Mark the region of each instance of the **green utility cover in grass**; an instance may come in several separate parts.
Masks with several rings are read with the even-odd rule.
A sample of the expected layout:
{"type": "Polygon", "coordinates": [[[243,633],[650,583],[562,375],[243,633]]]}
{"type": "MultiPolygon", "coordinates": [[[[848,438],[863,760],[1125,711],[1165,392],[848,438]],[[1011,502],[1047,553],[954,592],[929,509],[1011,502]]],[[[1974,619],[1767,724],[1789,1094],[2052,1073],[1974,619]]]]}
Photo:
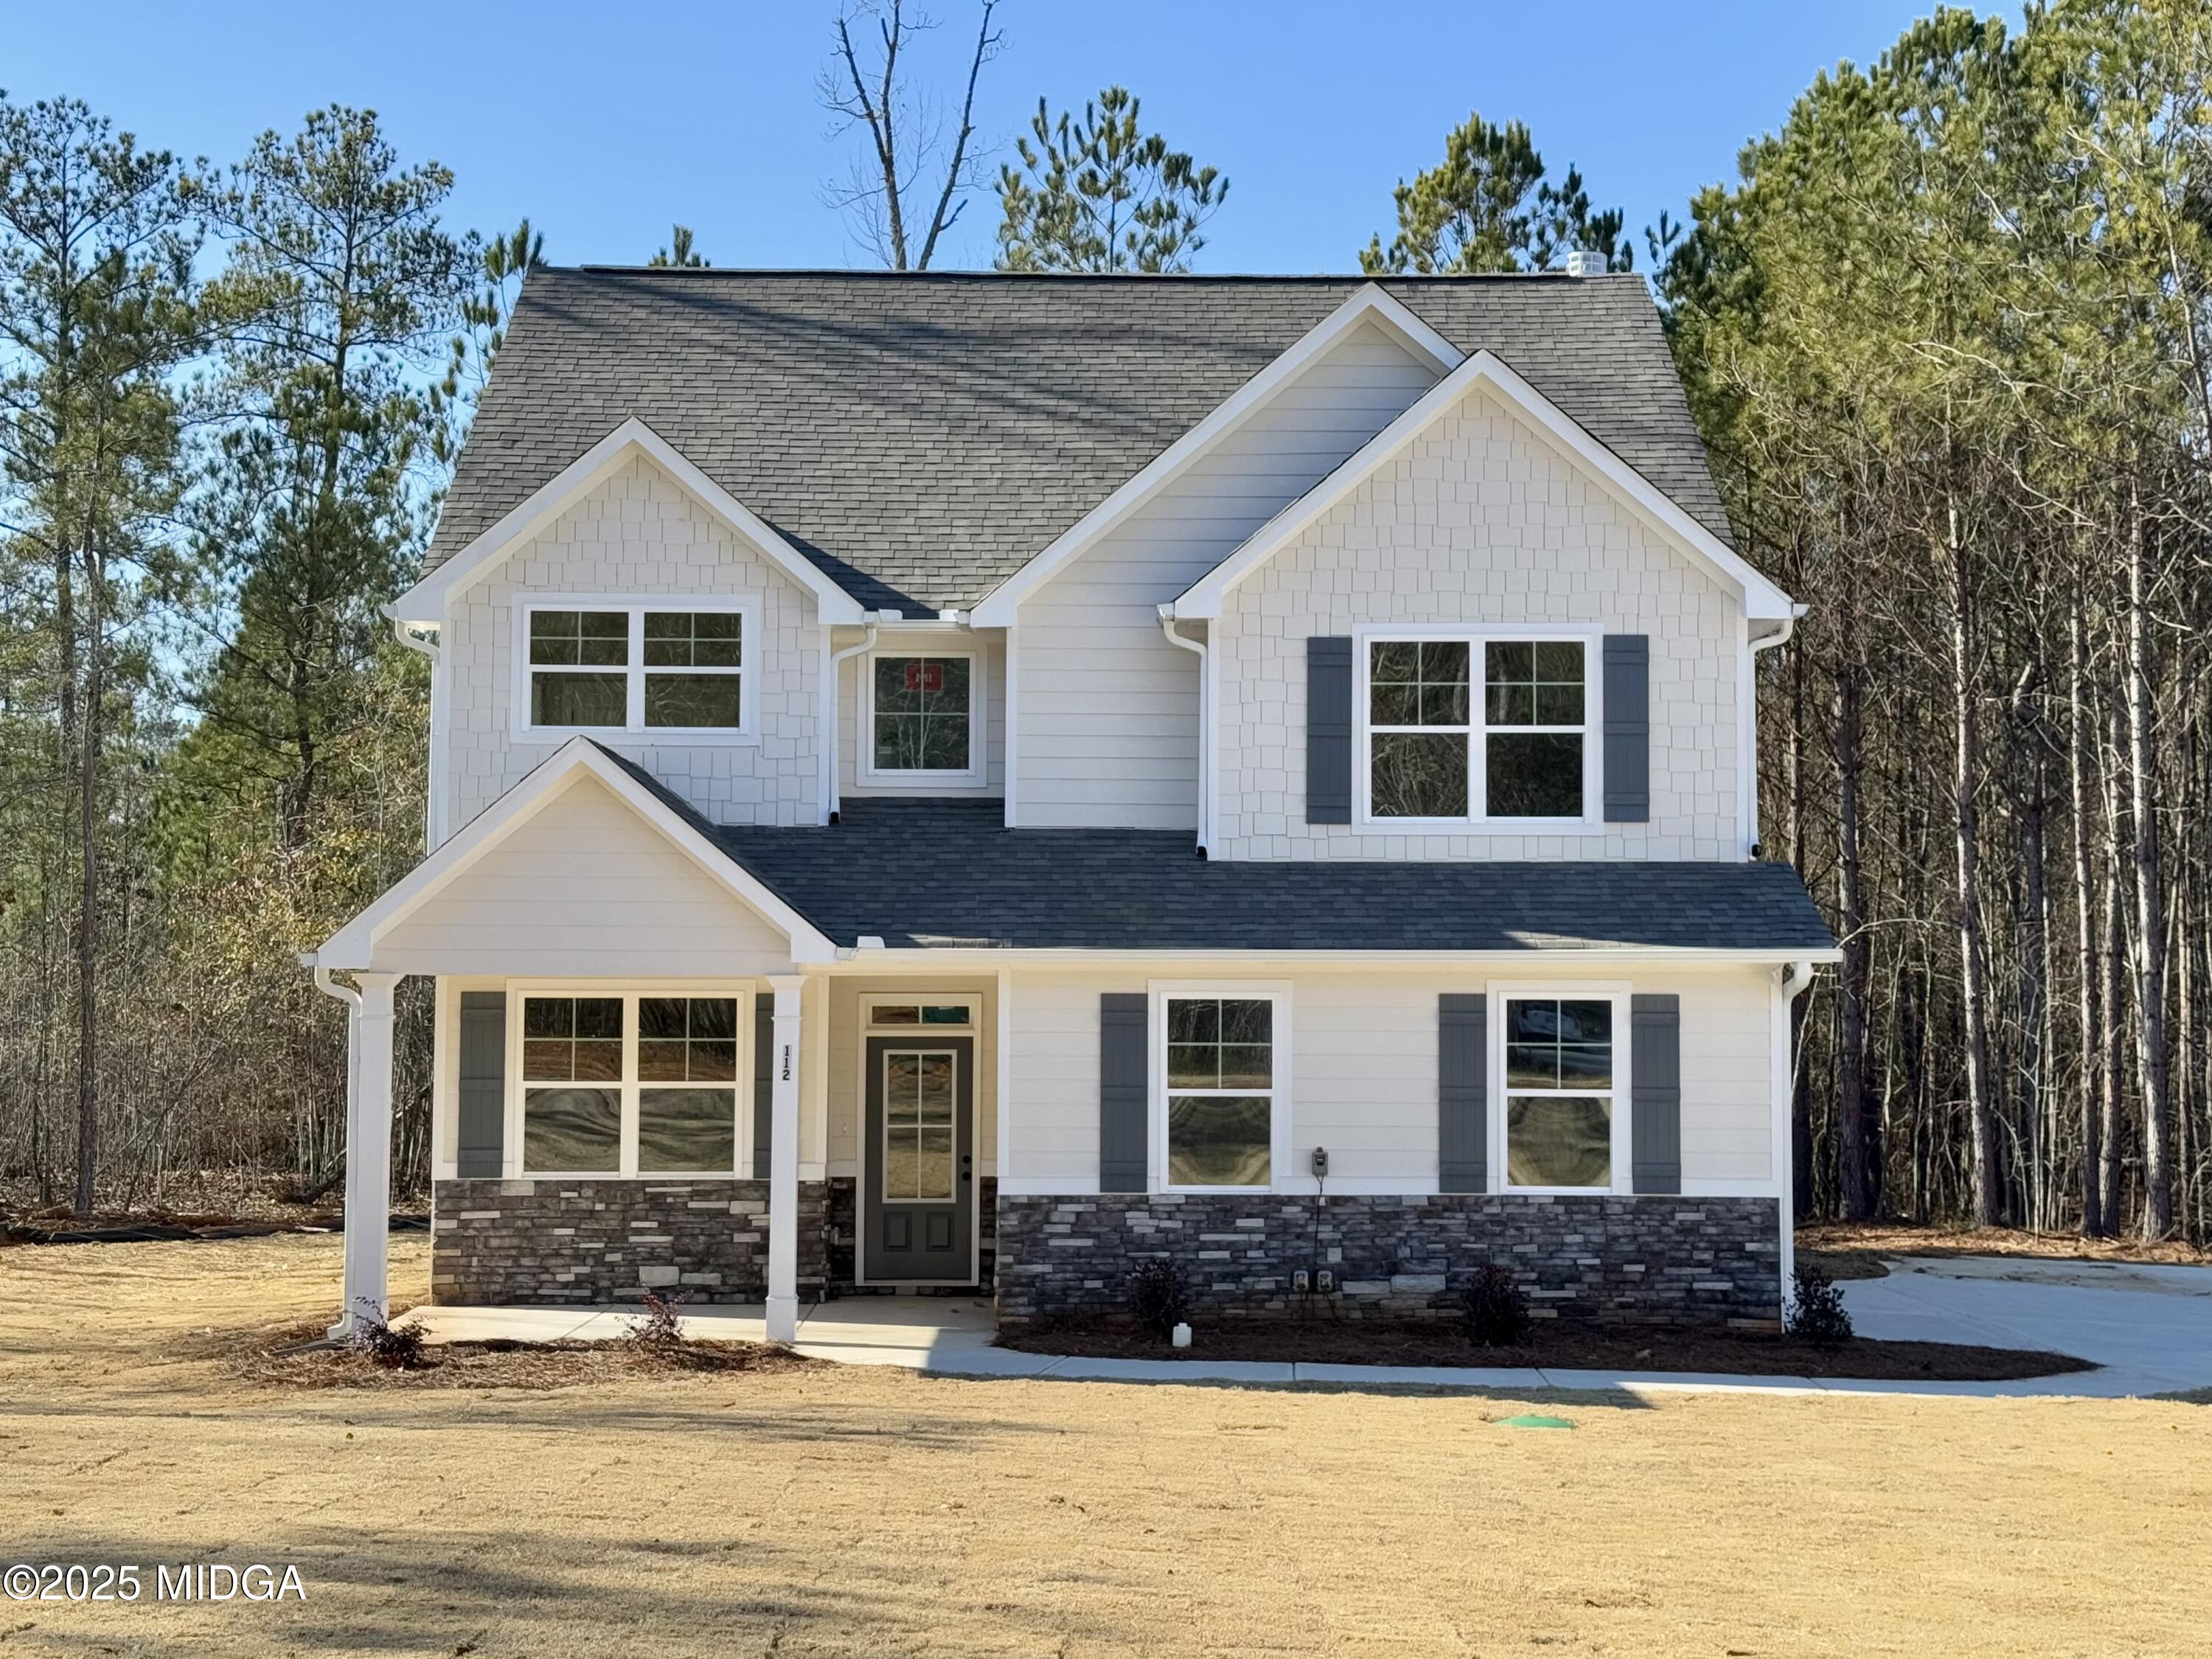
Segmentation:
{"type": "Polygon", "coordinates": [[[1530,1413],[1523,1413],[1500,1420],[1501,1425],[1524,1428],[1570,1429],[1574,1425],[1567,1419],[1554,1416],[1530,1413]]]}

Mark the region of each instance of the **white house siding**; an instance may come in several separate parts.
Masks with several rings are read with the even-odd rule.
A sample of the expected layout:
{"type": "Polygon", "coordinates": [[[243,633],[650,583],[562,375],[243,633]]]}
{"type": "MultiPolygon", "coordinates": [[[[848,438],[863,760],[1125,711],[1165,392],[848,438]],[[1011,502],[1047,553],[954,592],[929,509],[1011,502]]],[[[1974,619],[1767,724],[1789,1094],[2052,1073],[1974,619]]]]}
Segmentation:
{"type": "Polygon", "coordinates": [[[714,822],[795,824],[817,821],[820,788],[817,741],[823,635],[811,596],[767,558],[753,550],[653,463],[641,457],[606,482],[454,601],[443,647],[449,691],[449,811],[445,833],[459,831],[559,746],[557,742],[523,742],[514,698],[516,600],[540,595],[757,597],[759,636],[746,641],[747,670],[755,676],[757,742],[684,744],[616,733],[596,734],[605,745],[630,757],[714,822]]]}
{"type": "Polygon", "coordinates": [[[1277,1176],[1282,1191],[1311,1192],[1310,1155],[1316,1145],[1329,1151],[1331,1191],[1382,1194],[1435,1192],[1437,1182],[1437,996],[1555,981],[1563,986],[1626,985],[1632,992],[1671,993],[1681,999],[1682,1177],[1686,1194],[1751,1195],[1775,1191],[1771,972],[1750,966],[1649,969],[1575,966],[1553,961],[1519,969],[1448,975],[1427,969],[1225,969],[1220,965],[1162,971],[1018,972],[1014,975],[1010,1049],[1008,1146],[1000,1169],[1003,1191],[1019,1194],[1095,1191],[1098,1137],[1099,997],[1103,992],[1144,992],[1150,979],[1290,984],[1291,1141],[1290,1166],[1277,1176]]]}
{"type": "Polygon", "coordinates": [[[1568,464],[1487,393],[1477,392],[1231,592],[1213,629],[1219,681],[1220,769],[1216,857],[1253,859],[1347,858],[1469,860],[1595,859],[1711,860],[1739,858],[1737,677],[1742,626],[1741,602],[1613,500],[1597,481],[1568,464]],[[1306,640],[1378,623],[1583,623],[1650,637],[1650,822],[1577,835],[1415,834],[1304,822],[1306,640]]]}
{"type": "MultiPolygon", "coordinates": [[[[843,796],[994,796],[1003,793],[1005,757],[1005,648],[1003,634],[997,630],[975,633],[935,630],[910,634],[880,629],[876,650],[885,654],[968,653],[974,657],[983,676],[983,695],[977,717],[985,763],[981,780],[896,779],[865,777],[859,728],[867,653],[858,654],[839,665],[838,726],[840,791],[843,796]]],[[[840,629],[835,641],[836,649],[860,643],[864,636],[858,629],[840,629]]]]}
{"type": "Polygon", "coordinates": [[[793,971],[786,938],[593,779],[581,779],[510,832],[375,942],[375,965],[406,973],[574,977],[728,977],[793,971]]]}
{"type": "Polygon", "coordinates": [[[1354,331],[1115,531],[1061,571],[1020,608],[1016,655],[1016,814],[1024,826],[1196,827],[1198,659],[1163,639],[1156,612],[1417,399],[1437,379],[1436,370],[1372,324],[1354,331]]]}

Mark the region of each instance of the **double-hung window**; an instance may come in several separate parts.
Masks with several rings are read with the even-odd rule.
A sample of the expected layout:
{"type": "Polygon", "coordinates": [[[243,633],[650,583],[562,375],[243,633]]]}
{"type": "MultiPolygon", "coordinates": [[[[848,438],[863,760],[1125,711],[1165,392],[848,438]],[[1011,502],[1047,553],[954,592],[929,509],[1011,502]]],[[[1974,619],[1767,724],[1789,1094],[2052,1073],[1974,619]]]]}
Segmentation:
{"type": "Polygon", "coordinates": [[[878,776],[969,776],[976,773],[980,678],[977,659],[970,654],[884,652],[868,659],[866,715],[867,734],[866,771],[878,776]]]}
{"type": "Polygon", "coordinates": [[[556,734],[591,730],[743,738],[752,731],[750,652],[753,647],[753,608],[746,602],[692,600],[636,605],[573,599],[525,602],[521,607],[521,698],[526,730],[556,734]]]}
{"type": "Polygon", "coordinates": [[[737,1001],[733,996],[526,994],[520,1000],[521,1174],[597,1175],[733,1174],[736,1167],[738,1060],[737,1001]]]}
{"type": "Polygon", "coordinates": [[[1589,641],[1582,638],[1504,638],[1476,635],[1370,638],[1365,656],[1366,812],[1371,821],[1402,820],[1413,823],[1583,822],[1588,817],[1593,761],[1589,641]]]}
{"type": "Polygon", "coordinates": [[[1505,994],[1502,1001],[1504,1165],[1508,1188],[1607,1189],[1614,1183],[1613,1139],[1619,1118],[1616,1060],[1617,999],[1604,996],[1505,994]]]}
{"type": "Polygon", "coordinates": [[[1166,1183],[1170,1188],[1267,1189],[1273,1178],[1277,1115],[1281,1107],[1278,1000],[1271,996],[1170,994],[1164,999],[1164,1157],[1166,1183]]]}

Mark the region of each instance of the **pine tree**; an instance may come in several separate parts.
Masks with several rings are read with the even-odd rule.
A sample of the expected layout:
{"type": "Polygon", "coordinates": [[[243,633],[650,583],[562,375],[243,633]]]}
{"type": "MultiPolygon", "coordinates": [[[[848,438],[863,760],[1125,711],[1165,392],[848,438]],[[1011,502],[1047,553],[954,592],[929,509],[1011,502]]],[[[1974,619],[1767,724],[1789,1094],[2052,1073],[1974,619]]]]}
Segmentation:
{"type": "Polygon", "coordinates": [[[1361,268],[1369,274],[1477,274],[1551,268],[1577,247],[1601,253],[1608,270],[1632,270],[1633,249],[1622,235],[1624,216],[1619,209],[1594,213],[1579,172],[1571,167],[1556,186],[1547,180],[1545,164],[1525,125],[1516,120],[1498,127],[1474,113],[1446,137],[1444,160],[1394,191],[1398,230],[1386,250],[1378,234],[1360,254],[1361,268]]]}
{"type": "Polygon", "coordinates": [[[1114,85],[1087,103],[1079,119],[1065,112],[1054,122],[1042,97],[1032,121],[1033,137],[1016,141],[1024,171],[1002,166],[998,191],[1002,210],[995,268],[1009,271],[1182,272],[1206,243],[1200,229],[1219,209],[1230,190],[1228,179],[1140,130],[1140,100],[1125,88],[1114,85]]]}

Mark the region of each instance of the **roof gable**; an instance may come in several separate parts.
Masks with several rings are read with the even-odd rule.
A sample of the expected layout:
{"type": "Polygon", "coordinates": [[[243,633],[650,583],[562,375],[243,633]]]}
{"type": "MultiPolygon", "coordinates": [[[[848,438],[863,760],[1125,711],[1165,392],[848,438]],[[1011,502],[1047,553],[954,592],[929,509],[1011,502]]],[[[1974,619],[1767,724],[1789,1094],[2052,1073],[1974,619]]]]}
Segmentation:
{"type": "Polygon", "coordinates": [[[858,601],[756,514],[636,417],[624,420],[478,536],[434,568],[385,609],[397,621],[434,625],[441,622],[452,598],[486,577],[506,559],[641,455],[650,460],[739,537],[816,597],[824,623],[860,623],[866,616],[858,601]]]}
{"type": "Polygon", "coordinates": [[[1167,451],[1356,295],[1371,287],[1461,354],[1489,348],[1724,540],[1729,527],[1651,301],[1640,277],[1539,274],[1440,278],[1024,276],[989,274],[549,269],[530,273],[446,500],[428,564],[451,560],[627,418],[646,425],[861,605],[924,616],[976,605],[1167,451]]]}
{"type": "Polygon", "coordinates": [[[1787,620],[1796,612],[1790,598],[1648,479],[1598,441],[1496,356],[1477,351],[1328,476],[1261,529],[1174,603],[1175,616],[1194,620],[1218,617],[1225,595],[1332,510],[1479,389],[1498,398],[1563,459],[1595,477],[1616,500],[1740,599],[1752,620],[1787,620]]]}
{"type": "Polygon", "coordinates": [[[974,609],[974,622],[981,626],[1007,626],[1014,623],[1019,604],[1203,460],[1340,343],[1369,323],[1377,325],[1416,357],[1431,363],[1438,375],[1449,372],[1464,359],[1458,349],[1377,286],[1370,283],[1363,288],[1004,582],[974,609]]]}
{"type": "Polygon", "coordinates": [[[714,827],[625,763],[586,738],[571,739],[494,805],[320,945],[313,957],[317,967],[345,970],[368,969],[374,964],[377,941],[426,906],[456,879],[582,780],[593,779],[707,876],[789,939],[793,962],[834,961],[836,947],[787,902],[725,854],[714,839],[714,827]]]}

